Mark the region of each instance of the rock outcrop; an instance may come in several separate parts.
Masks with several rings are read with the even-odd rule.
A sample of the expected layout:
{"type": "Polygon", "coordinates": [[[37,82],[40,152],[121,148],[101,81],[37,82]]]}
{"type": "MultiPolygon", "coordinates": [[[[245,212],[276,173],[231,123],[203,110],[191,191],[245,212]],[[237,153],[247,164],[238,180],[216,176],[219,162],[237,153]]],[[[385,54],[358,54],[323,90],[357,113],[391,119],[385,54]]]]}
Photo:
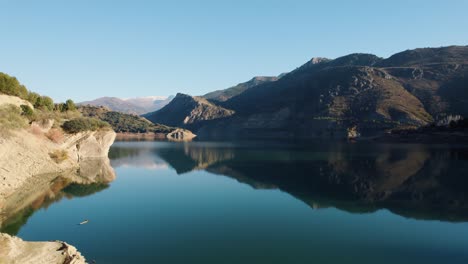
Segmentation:
{"type": "Polygon", "coordinates": [[[171,132],[166,135],[166,138],[171,141],[190,141],[197,136],[190,131],[185,129],[177,129],[171,132]]]}
{"type": "Polygon", "coordinates": [[[218,106],[210,102],[205,98],[178,93],[174,99],[167,105],[158,111],[144,115],[148,119],[154,123],[158,123],[166,125],[191,129],[201,123],[214,120],[228,117],[234,114],[234,111],[218,106]]]}
{"type": "MultiPolygon", "coordinates": [[[[30,128],[13,131],[8,138],[0,138],[0,227],[9,216],[16,214],[36,200],[50,187],[50,183],[60,176],[68,183],[86,184],[111,182],[116,176],[107,157],[109,149],[115,138],[116,134],[113,130],[90,131],[81,132],[76,134],[65,134],[61,140],[52,140],[47,137],[48,133],[52,126],[52,121],[32,124],[30,128]]],[[[85,260],[75,248],[63,242],[25,242],[18,238],[0,233],[0,263],[85,263],[85,260]]]]}
{"type": "Polygon", "coordinates": [[[0,137],[0,211],[6,198],[17,190],[31,178],[36,175],[66,173],[79,168],[81,163],[88,159],[95,159],[106,158],[110,147],[114,140],[116,135],[114,131],[110,130],[104,131],[88,131],[70,135],[65,135],[64,139],[62,143],[56,143],[50,140],[41,134],[36,135],[25,130],[15,132],[13,136],[7,139],[0,137]],[[63,157],[63,161],[58,162],[51,157],[53,153],[60,152],[63,157]]]}
{"type": "Polygon", "coordinates": [[[5,105],[9,104],[14,105],[19,107],[22,105],[26,105],[30,107],[32,109],[34,109],[33,105],[31,103],[16,96],[12,96],[3,94],[0,94],[0,105],[5,105]]]}
{"type": "Polygon", "coordinates": [[[86,263],[84,258],[76,248],[64,242],[59,241],[49,242],[28,242],[24,241],[19,238],[11,236],[7,234],[0,233],[0,263],[36,264],[45,263],[49,264],[51,263],[82,264],[86,263]]]}

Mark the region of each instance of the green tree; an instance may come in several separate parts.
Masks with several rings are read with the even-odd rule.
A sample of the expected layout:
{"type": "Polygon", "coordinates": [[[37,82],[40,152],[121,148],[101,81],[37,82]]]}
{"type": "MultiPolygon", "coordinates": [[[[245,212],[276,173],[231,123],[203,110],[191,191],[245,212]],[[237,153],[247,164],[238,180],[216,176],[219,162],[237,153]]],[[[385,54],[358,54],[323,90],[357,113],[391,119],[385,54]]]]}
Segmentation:
{"type": "Polygon", "coordinates": [[[65,107],[67,106],[63,103],[57,103],[56,105],[55,103],[54,110],[55,111],[62,112],[66,111],[65,107]]]}
{"type": "Polygon", "coordinates": [[[68,99],[65,103],[65,110],[68,111],[74,111],[76,110],[76,106],[74,102],[70,99],[68,99]]]}
{"type": "Polygon", "coordinates": [[[47,110],[52,111],[54,108],[54,104],[53,99],[47,96],[42,96],[43,100],[44,106],[47,110]]]}
{"type": "Polygon", "coordinates": [[[22,105],[20,106],[22,110],[22,114],[28,117],[32,116],[34,112],[32,108],[27,105],[22,105]]]}
{"type": "Polygon", "coordinates": [[[29,92],[26,99],[27,100],[32,104],[35,105],[36,103],[36,102],[40,96],[40,95],[34,92],[29,92]]]}
{"type": "Polygon", "coordinates": [[[20,85],[20,84],[16,78],[3,73],[0,73],[0,92],[8,95],[17,96],[24,98],[27,94],[27,91],[24,86],[20,85]]]}
{"type": "Polygon", "coordinates": [[[47,96],[41,96],[39,97],[38,97],[34,105],[35,108],[39,108],[45,110],[52,111],[54,108],[54,104],[53,99],[47,96]]]}

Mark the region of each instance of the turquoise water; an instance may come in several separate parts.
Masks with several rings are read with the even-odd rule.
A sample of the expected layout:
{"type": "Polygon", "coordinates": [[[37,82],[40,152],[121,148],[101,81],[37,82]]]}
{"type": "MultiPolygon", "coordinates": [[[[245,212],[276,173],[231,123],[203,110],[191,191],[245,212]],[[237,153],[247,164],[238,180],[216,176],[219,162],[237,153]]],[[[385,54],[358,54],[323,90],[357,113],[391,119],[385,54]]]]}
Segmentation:
{"type": "Polygon", "coordinates": [[[116,142],[110,152],[111,163],[116,173],[116,180],[103,187],[79,193],[69,186],[59,191],[53,201],[33,209],[24,216],[13,233],[26,240],[64,240],[76,246],[88,260],[99,263],[468,263],[468,230],[467,189],[468,148],[446,146],[325,143],[308,145],[256,143],[220,143],[116,142]],[[90,219],[87,225],[75,225],[84,219],[90,219]]]}

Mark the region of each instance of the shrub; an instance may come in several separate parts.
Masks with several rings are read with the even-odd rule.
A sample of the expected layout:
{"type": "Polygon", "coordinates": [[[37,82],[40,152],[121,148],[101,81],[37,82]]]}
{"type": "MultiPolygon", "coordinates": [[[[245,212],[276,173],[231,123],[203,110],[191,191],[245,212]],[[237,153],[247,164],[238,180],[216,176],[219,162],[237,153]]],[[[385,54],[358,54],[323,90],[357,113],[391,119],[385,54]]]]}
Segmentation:
{"type": "Polygon", "coordinates": [[[38,93],[33,92],[29,92],[26,99],[28,101],[32,104],[34,105],[40,96],[38,93]]]}
{"type": "Polygon", "coordinates": [[[56,143],[62,143],[64,138],[63,132],[59,129],[55,128],[52,128],[47,132],[46,137],[50,139],[52,141],[56,143]]]}
{"type": "Polygon", "coordinates": [[[30,117],[32,117],[34,113],[34,110],[30,107],[27,105],[21,105],[22,114],[25,116],[30,117]]]}
{"type": "Polygon", "coordinates": [[[68,99],[65,103],[65,111],[74,111],[76,110],[76,106],[74,102],[70,99],[68,99]]]}
{"type": "Polygon", "coordinates": [[[0,92],[8,95],[17,96],[21,98],[26,99],[28,94],[28,92],[26,88],[22,85],[19,82],[16,78],[3,73],[0,73],[0,92]]]}
{"type": "Polygon", "coordinates": [[[54,104],[53,99],[47,96],[40,96],[40,98],[39,96],[34,104],[34,107],[37,108],[49,111],[52,111],[54,108],[54,104]]]}
{"type": "Polygon", "coordinates": [[[59,103],[54,105],[54,111],[64,112],[71,111],[75,111],[77,108],[74,102],[70,99],[69,99],[64,103],[59,103]]]}
{"type": "MultiPolygon", "coordinates": [[[[26,87],[20,83],[16,78],[0,72],[0,93],[6,94],[8,95],[17,96],[30,102],[35,108],[39,108],[45,110],[52,111],[54,108],[54,104],[52,98],[45,96],[41,96],[36,93],[28,91],[26,87]]],[[[73,108],[74,104],[72,100],[69,106],[73,108]]]]}
{"type": "Polygon", "coordinates": [[[20,108],[13,105],[7,105],[5,106],[0,106],[0,136],[6,137],[10,135],[11,135],[11,130],[18,129],[26,127],[27,123],[27,120],[21,115],[21,111],[20,108]]]}
{"type": "Polygon", "coordinates": [[[82,118],[78,118],[64,122],[62,126],[63,130],[68,133],[77,133],[83,131],[93,131],[105,128],[110,127],[108,123],[102,121],[94,118],[88,118],[80,117],[82,118]]]}
{"type": "Polygon", "coordinates": [[[56,163],[60,163],[67,159],[68,158],[68,154],[67,151],[63,150],[55,150],[51,153],[49,153],[49,155],[56,163]]]}

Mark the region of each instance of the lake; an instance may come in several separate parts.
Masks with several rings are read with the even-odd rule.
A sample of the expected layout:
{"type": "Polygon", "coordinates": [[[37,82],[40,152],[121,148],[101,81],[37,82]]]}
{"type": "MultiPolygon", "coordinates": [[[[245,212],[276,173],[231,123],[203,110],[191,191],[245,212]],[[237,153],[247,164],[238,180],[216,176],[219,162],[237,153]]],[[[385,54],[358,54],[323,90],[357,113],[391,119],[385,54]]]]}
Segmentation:
{"type": "Polygon", "coordinates": [[[71,184],[59,178],[52,182],[42,198],[12,217],[2,231],[17,235],[26,240],[63,240],[77,247],[89,262],[106,263],[468,263],[468,146],[393,144],[333,142],[285,143],[253,142],[201,142],[181,143],[159,142],[115,142],[109,154],[116,177],[114,181],[87,185],[71,184]],[[85,219],[90,219],[87,225],[76,225],[85,219]]]}

